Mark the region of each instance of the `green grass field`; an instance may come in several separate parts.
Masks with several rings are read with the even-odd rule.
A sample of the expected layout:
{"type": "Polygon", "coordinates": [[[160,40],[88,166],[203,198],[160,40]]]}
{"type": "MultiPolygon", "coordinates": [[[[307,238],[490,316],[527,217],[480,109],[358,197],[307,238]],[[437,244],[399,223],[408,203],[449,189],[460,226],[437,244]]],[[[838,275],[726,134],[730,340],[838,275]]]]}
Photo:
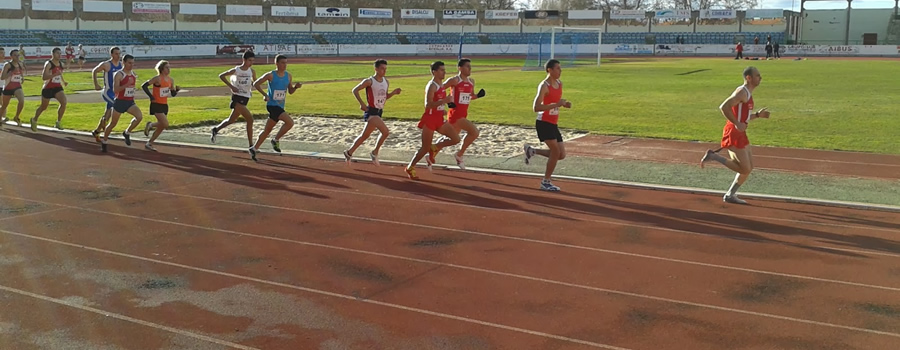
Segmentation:
{"type": "MultiPolygon", "coordinates": [[[[897,98],[890,92],[896,84],[896,61],[807,60],[745,61],[717,59],[670,59],[631,61],[624,59],[605,60],[601,68],[588,65],[563,69],[564,97],[573,102],[573,109],[561,111],[560,126],[601,134],[686,140],[719,141],[724,120],[717,107],[742,81],[741,72],[749,64],[757,66],[763,77],[762,85],[754,93],[756,108],[769,107],[772,119],[753,121],[749,130],[751,141],[756,145],[861,151],[900,154],[897,132],[900,121],[896,116],[897,98]]],[[[538,82],[546,75],[540,71],[525,72],[520,70],[522,60],[499,59],[473,61],[473,75],[479,88],[484,88],[488,96],[471,104],[470,119],[478,123],[488,123],[531,126],[535,122],[531,107],[538,82]]],[[[287,101],[287,111],[296,115],[358,116],[360,111],[350,91],[357,81],[372,73],[371,61],[359,61],[340,64],[292,64],[288,68],[299,82],[349,79],[353,81],[307,84],[287,101]]],[[[392,88],[403,88],[403,93],[387,102],[386,117],[416,121],[422,113],[424,87],[429,77],[428,60],[401,61],[389,60],[388,74],[392,88]],[[393,78],[389,76],[423,74],[419,77],[393,78]]],[[[192,125],[218,122],[228,114],[229,95],[214,97],[179,97],[170,100],[170,120],[176,125],[192,125]]],[[[188,68],[175,66],[172,75],[183,88],[222,86],[216,75],[228,66],[188,68]]],[[[70,103],[64,123],[65,128],[92,130],[104,105],[100,103],[80,104],[70,103]]],[[[66,76],[70,83],[67,93],[91,88],[89,73],[73,73],[66,76]]],[[[249,107],[260,116],[265,114],[264,101],[257,94],[249,107]]],[[[40,124],[50,126],[55,120],[55,101],[41,119],[40,124]]],[[[23,112],[23,121],[31,117],[39,102],[28,101],[23,112]]],[[[38,95],[39,87],[31,76],[25,94],[38,95]]],[[[448,75],[455,74],[455,59],[446,58],[448,75]]],[[[153,75],[151,70],[138,70],[140,82],[153,75]]],[[[256,70],[260,75],[274,66],[257,65],[256,70]]],[[[146,111],[147,101],[143,100],[138,104],[146,111]]]]}

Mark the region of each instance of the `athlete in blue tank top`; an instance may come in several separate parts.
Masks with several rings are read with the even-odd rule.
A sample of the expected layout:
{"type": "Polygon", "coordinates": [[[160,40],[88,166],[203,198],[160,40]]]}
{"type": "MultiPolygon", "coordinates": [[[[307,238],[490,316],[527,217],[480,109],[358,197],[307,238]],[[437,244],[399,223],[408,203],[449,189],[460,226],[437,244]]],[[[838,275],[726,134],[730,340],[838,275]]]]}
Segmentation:
{"type": "Polygon", "coordinates": [[[303,85],[300,83],[292,83],[292,75],[286,71],[287,61],[287,57],[283,55],[277,55],[275,59],[276,61],[276,70],[268,72],[254,82],[254,86],[260,93],[267,102],[267,108],[269,116],[264,129],[260,134],[255,145],[250,147],[248,151],[255,162],[257,159],[257,154],[262,144],[269,135],[276,124],[280,121],[284,123],[279,131],[271,142],[274,150],[280,153],[280,139],[294,126],[294,122],[284,109],[287,94],[292,94],[303,85]],[[262,91],[261,84],[268,81],[268,91],[262,91]]]}
{"type": "Polygon", "coordinates": [[[106,125],[111,115],[112,109],[115,102],[115,95],[113,91],[114,81],[115,74],[123,68],[123,63],[120,59],[120,49],[117,47],[111,47],[109,51],[110,53],[110,59],[100,63],[92,70],[92,74],[95,90],[104,90],[101,94],[103,100],[107,103],[105,111],[99,122],[97,127],[92,133],[97,142],[101,142],[100,136],[100,132],[106,129],[106,125]],[[105,87],[101,88],[97,78],[97,73],[102,71],[104,75],[103,79],[105,87]]]}

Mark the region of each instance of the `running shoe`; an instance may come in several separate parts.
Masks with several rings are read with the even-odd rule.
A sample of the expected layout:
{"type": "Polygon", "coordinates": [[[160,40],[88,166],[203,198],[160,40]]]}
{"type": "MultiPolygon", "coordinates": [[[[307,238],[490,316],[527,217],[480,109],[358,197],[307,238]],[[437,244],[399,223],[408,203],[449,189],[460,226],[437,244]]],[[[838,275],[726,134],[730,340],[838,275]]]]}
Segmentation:
{"type": "Polygon", "coordinates": [[[123,132],[123,136],[125,141],[125,143],[127,146],[131,146],[130,134],[127,132],[123,132]]]}
{"type": "Polygon", "coordinates": [[[38,131],[37,122],[35,118],[31,118],[30,121],[31,125],[31,129],[33,132],[37,132],[38,131]]]}
{"type": "Polygon", "coordinates": [[[405,170],[409,178],[409,179],[414,180],[419,180],[419,179],[416,174],[416,172],[414,168],[406,168],[405,170]]]}
{"type": "Polygon", "coordinates": [[[724,197],[723,195],[723,201],[728,203],[737,204],[748,204],[747,202],[739,198],[736,194],[731,196],[730,197],[727,193],[724,197]]]}
{"type": "Polygon", "coordinates": [[[280,153],[282,152],[280,148],[280,141],[276,140],[277,139],[272,139],[271,142],[273,148],[276,152],[280,153]]]}
{"type": "Polygon", "coordinates": [[[550,180],[543,179],[545,180],[542,180],[540,189],[545,191],[549,191],[554,192],[560,191],[559,187],[552,184],[550,180]]]}
{"type": "Polygon", "coordinates": [[[350,164],[352,159],[352,155],[350,154],[348,150],[344,150],[343,153],[343,155],[347,164],[349,165],[350,164]]]}
{"type": "Polygon", "coordinates": [[[456,160],[457,164],[461,170],[465,170],[466,168],[464,162],[463,157],[458,155],[455,155],[456,160]]]}
{"type": "Polygon", "coordinates": [[[526,144],[524,147],[525,161],[526,164],[530,164],[530,159],[534,156],[536,152],[534,148],[531,146],[526,144]]]}
{"type": "Polygon", "coordinates": [[[250,152],[251,157],[254,161],[258,161],[257,158],[257,152],[258,152],[254,147],[250,147],[248,150],[249,154],[250,152]]]}
{"type": "Polygon", "coordinates": [[[154,148],[150,143],[146,143],[145,146],[146,149],[152,151],[156,152],[158,150],[154,148]]]}
{"type": "Polygon", "coordinates": [[[213,127],[211,130],[211,135],[210,139],[211,143],[216,143],[216,138],[218,131],[216,127],[213,127]]]}
{"type": "Polygon", "coordinates": [[[150,137],[149,132],[151,129],[152,122],[147,122],[145,125],[144,132],[145,136],[150,137]]]}
{"type": "Polygon", "coordinates": [[[370,157],[372,161],[375,166],[380,166],[378,155],[373,152],[371,152],[370,155],[370,157]]]}

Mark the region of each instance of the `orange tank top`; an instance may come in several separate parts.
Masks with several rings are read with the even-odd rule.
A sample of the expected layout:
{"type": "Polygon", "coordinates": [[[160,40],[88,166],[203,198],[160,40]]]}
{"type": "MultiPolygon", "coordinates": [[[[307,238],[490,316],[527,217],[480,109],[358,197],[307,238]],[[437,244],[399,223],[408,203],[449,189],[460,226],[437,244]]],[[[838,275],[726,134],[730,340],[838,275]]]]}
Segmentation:
{"type": "Polygon", "coordinates": [[[167,98],[171,96],[171,78],[165,77],[159,77],[159,84],[154,84],[152,94],[154,98],[154,103],[159,104],[167,104],[167,98]]]}
{"type": "MultiPolygon", "coordinates": [[[[732,107],[732,111],[737,120],[742,123],[748,123],[750,114],[754,107],[752,95],[746,86],[742,86],[747,93],[749,97],[748,101],[744,103],[741,103],[732,107]]],[[[726,123],[731,124],[731,122],[729,121],[726,123]]]]}

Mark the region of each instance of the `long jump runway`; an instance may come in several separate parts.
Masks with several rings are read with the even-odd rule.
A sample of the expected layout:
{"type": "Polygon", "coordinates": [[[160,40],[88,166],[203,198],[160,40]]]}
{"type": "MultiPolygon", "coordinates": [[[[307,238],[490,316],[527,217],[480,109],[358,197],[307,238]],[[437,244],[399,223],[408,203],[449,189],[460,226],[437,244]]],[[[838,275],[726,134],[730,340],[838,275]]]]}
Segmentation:
{"type": "Polygon", "coordinates": [[[0,323],[0,349],[692,349],[895,349],[900,339],[900,214],[754,200],[751,206],[724,205],[719,197],[558,181],[564,193],[540,192],[536,178],[420,169],[421,182],[408,181],[401,167],[263,155],[256,164],[244,153],[222,150],[160,146],[161,153],[143,151],[141,140],[129,147],[114,139],[106,155],[90,137],[8,130],[0,132],[0,323]]]}

